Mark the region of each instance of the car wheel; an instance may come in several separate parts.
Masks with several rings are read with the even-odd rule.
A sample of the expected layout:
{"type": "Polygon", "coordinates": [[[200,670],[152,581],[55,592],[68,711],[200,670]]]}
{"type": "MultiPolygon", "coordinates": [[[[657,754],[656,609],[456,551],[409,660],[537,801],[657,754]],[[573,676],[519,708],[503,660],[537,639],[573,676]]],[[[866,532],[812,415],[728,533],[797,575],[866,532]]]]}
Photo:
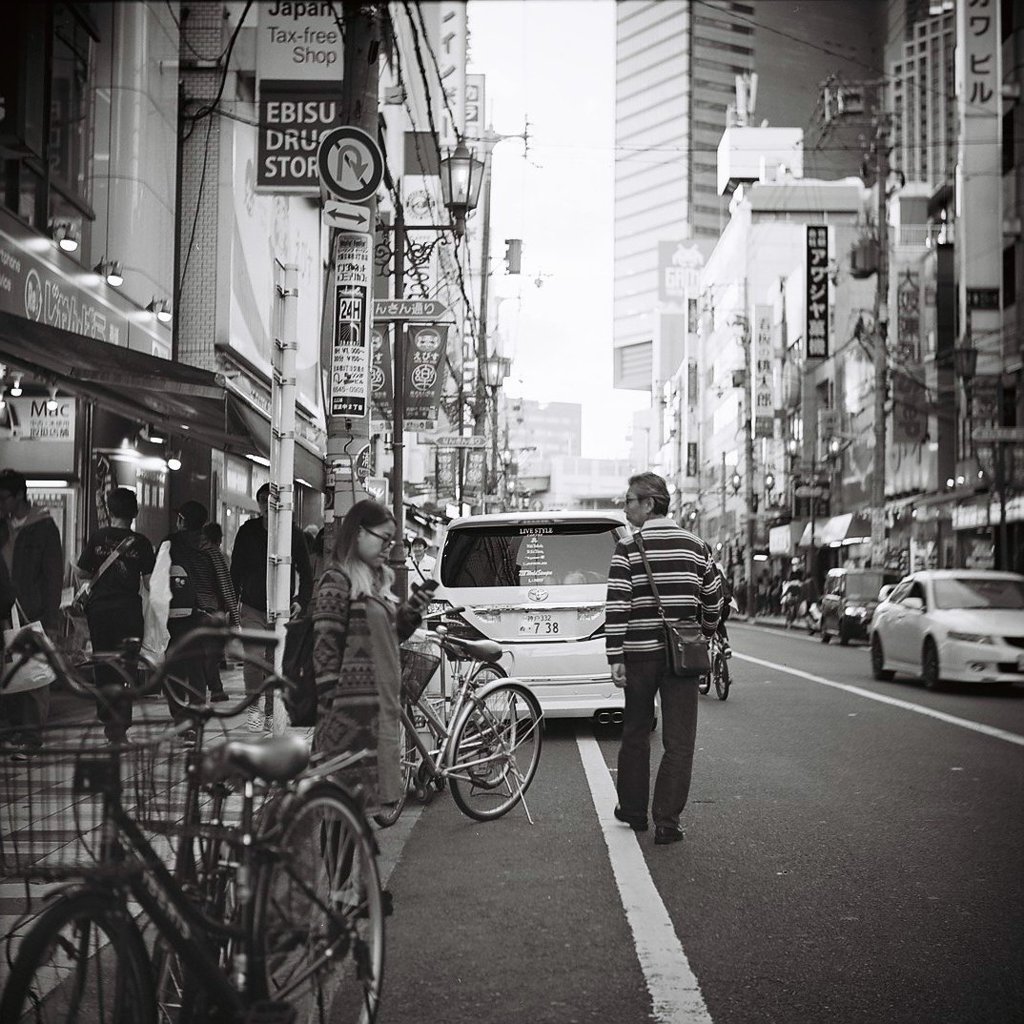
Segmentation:
{"type": "Polygon", "coordinates": [[[895,672],[885,669],[884,653],[881,641],[877,634],[873,634],[871,642],[871,665],[873,678],[878,681],[892,681],[895,672]]]}
{"type": "Polygon", "coordinates": [[[925,640],[922,652],[922,661],[921,676],[924,686],[930,690],[936,690],[940,688],[941,684],[939,658],[937,648],[933,639],[929,637],[925,640]]]}
{"type": "Polygon", "coordinates": [[[850,638],[848,630],[844,624],[843,619],[840,619],[838,627],[838,641],[841,646],[846,646],[849,644],[850,638]]]}

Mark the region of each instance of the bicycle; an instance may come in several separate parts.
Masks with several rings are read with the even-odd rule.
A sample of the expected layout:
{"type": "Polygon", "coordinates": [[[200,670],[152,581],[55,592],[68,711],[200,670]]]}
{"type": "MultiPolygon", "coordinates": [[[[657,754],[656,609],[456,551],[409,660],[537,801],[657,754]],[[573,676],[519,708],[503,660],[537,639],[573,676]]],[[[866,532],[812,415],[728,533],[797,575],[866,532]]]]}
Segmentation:
{"type": "Polygon", "coordinates": [[[465,815],[479,821],[497,820],[521,801],[532,824],[525,794],[537,771],[542,744],[543,716],[538,700],[524,683],[508,678],[499,663],[503,650],[490,640],[471,640],[452,637],[443,622],[431,633],[421,634],[419,640],[403,645],[402,765],[405,784],[401,800],[373,817],[384,828],[397,822],[411,789],[423,803],[449,784],[454,802],[465,815]],[[425,688],[445,655],[454,670],[454,689],[448,696],[444,668],[441,677],[441,693],[437,697],[426,695],[425,688]]]}
{"type": "Polygon", "coordinates": [[[698,684],[698,689],[701,694],[708,694],[713,682],[717,696],[720,701],[727,700],[731,683],[731,676],[728,661],[725,655],[724,640],[717,631],[708,640],[709,657],[711,666],[709,673],[700,677],[698,684]]]}
{"type": "MultiPolygon", "coordinates": [[[[296,782],[309,763],[308,747],[294,736],[271,737],[254,742],[228,741],[211,751],[196,750],[198,738],[182,745],[188,719],[170,728],[165,721],[132,723],[133,743],[111,744],[76,724],[76,742],[67,741],[65,723],[49,727],[51,741],[17,770],[0,772],[6,798],[0,822],[0,858],[4,874],[66,882],[21,942],[0,1001],[0,1019],[121,1021],[130,1013],[134,1024],[201,1021],[294,1021],[296,1002],[319,1014],[341,1010],[331,1020],[371,1022],[376,1016],[383,974],[384,910],[372,834],[360,807],[340,786],[321,780],[296,782]],[[208,844],[196,848],[187,836],[177,851],[173,873],[146,826],[160,824],[161,806],[185,778],[184,808],[195,808],[202,787],[224,783],[240,796],[239,824],[231,826],[214,815],[191,826],[208,844]],[[74,805],[74,838],[57,859],[39,860],[38,847],[46,838],[39,815],[14,804],[13,794],[50,794],[69,782],[74,805]],[[132,900],[157,930],[152,961],[128,900],[132,900]],[[273,794],[257,816],[257,788],[263,786],[273,794]],[[185,765],[174,760],[185,749],[185,765]]],[[[95,698],[45,637],[26,631],[12,645],[22,660],[42,654],[69,687],[95,698]]],[[[269,639],[265,632],[205,627],[183,638],[169,653],[167,665],[186,643],[221,638],[269,639]]],[[[332,773],[366,755],[360,751],[318,769],[332,773]]],[[[167,673],[163,665],[135,698],[154,692],[167,673]]],[[[255,698],[249,695],[237,708],[202,713],[211,717],[241,713],[255,698]]]]}

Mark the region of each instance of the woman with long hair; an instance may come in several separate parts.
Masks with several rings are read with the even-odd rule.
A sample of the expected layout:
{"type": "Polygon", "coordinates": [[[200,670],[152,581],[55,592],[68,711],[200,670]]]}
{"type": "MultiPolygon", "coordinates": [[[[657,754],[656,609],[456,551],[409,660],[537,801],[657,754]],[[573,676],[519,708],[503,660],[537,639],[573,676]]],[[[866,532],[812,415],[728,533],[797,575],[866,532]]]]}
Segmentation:
{"type": "Polygon", "coordinates": [[[430,593],[414,591],[407,602],[399,602],[392,590],[394,575],[386,560],[398,532],[394,517],[386,507],[370,499],[355,503],[335,531],[334,545],[326,555],[326,567],[316,586],[313,601],[314,644],[313,659],[317,678],[318,706],[313,751],[329,754],[366,749],[368,755],[346,776],[346,782],[360,790],[369,809],[391,804],[401,798],[400,700],[401,672],[399,645],[419,624],[430,593]]]}

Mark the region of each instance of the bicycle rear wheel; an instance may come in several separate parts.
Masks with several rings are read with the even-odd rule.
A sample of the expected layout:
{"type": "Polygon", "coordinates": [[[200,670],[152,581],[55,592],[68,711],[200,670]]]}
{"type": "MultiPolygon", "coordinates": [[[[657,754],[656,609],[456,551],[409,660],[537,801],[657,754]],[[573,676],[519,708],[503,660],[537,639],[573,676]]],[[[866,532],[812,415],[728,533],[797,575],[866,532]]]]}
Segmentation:
{"type": "Polygon", "coordinates": [[[453,733],[448,771],[453,799],[463,813],[479,821],[496,819],[506,813],[519,802],[532,781],[538,766],[542,743],[542,715],[536,699],[525,687],[512,683],[501,683],[479,696],[472,695],[468,707],[460,716],[453,733]]]}
{"type": "Polygon", "coordinates": [[[717,697],[721,701],[725,701],[728,697],[730,682],[730,672],[728,662],[722,650],[718,648],[713,656],[712,670],[717,697]]]}
{"type": "Polygon", "coordinates": [[[0,1019],[6,1024],[53,1024],[72,1021],[93,1024],[155,1024],[155,1001],[152,977],[144,943],[136,925],[116,898],[97,892],[80,892],[61,900],[46,910],[21,942],[0,1002],[0,1019]]]}
{"type": "Polygon", "coordinates": [[[256,997],[291,1002],[299,1011],[299,1020],[324,1024],[368,1024],[375,1020],[380,1000],[384,966],[384,905],[376,862],[376,848],[367,820],[354,800],[339,786],[325,782],[282,804],[273,827],[280,835],[268,838],[274,857],[259,871],[253,920],[251,979],[256,997]]]}

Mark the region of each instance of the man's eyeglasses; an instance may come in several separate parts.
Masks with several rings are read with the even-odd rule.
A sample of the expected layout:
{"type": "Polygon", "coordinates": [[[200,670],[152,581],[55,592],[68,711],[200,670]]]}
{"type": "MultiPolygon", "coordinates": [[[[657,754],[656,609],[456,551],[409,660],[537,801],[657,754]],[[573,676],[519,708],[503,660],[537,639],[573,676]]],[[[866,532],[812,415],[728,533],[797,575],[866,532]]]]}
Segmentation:
{"type": "Polygon", "coordinates": [[[362,529],[369,534],[379,540],[384,544],[389,545],[393,543],[394,539],[393,535],[389,535],[381,534],[371,529],[364,526],[362,529]]]}

